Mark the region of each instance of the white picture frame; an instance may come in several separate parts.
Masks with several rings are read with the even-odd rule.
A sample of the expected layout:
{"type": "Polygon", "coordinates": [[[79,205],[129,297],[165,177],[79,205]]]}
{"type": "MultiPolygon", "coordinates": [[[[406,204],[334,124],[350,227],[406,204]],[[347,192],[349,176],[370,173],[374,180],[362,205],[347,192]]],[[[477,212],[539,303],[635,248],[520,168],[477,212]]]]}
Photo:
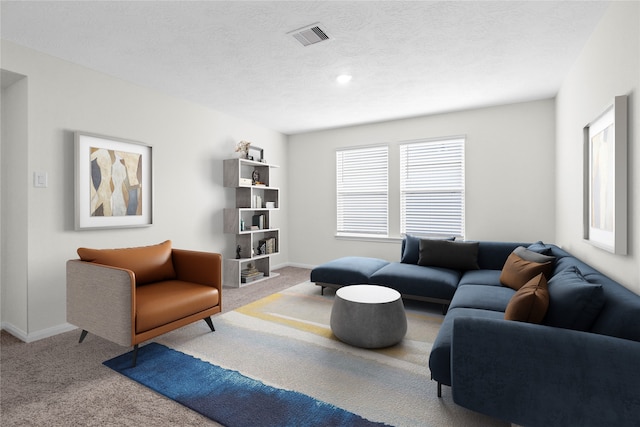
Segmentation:
{"type": "Polygon", "coordinates": [[[74,132],[75,154],[75,230],[123,228],[151,226],[153,222],[153,148],[149,145],[134,141],[83,132],[74,132]]]}
{"type": "Polygon", "coordinates": [[[614,97],[614,102],[601,114],[584,128],[584,215],[583,224],[584,238],[588,243],[612,253],[623,255],[627,254],[627,95],[614,97]]]}

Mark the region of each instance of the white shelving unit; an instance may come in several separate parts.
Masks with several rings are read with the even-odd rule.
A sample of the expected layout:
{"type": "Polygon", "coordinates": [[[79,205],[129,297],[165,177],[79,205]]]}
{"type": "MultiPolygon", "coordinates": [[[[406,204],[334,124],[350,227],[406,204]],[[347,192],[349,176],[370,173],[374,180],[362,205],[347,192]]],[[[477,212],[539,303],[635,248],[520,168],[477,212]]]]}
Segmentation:
{"type": "Polygon", "coordinates": [[[280,198],[279,189],[270,185],[271,169],[279,166],[239,158],[223,160],[224,187],[235,189],[235,207],[224,209],[224,233],[235,234],[235,243],[234,248],[240,247],[240,258],[237,257],[235,248],[233,255],[224,260],[224,286],[239,287],[255,283],[278,275],[271,271],[271,256],[279,253],[279,229],[272,224],[272,212],[280,209],[280,198]],[[263,274],[261,278],[244,283],[243,278],[243,272],[252,268],[263,274]],[[259,253],[259,248],[264,241],[264,253],[259,253]],[[267,251],[266,240],[271,240],[267,251]],[[258,228],[252,227],[255,223],[258,228]],[[257,217],[262,217],[260,222],[257,217]]]}

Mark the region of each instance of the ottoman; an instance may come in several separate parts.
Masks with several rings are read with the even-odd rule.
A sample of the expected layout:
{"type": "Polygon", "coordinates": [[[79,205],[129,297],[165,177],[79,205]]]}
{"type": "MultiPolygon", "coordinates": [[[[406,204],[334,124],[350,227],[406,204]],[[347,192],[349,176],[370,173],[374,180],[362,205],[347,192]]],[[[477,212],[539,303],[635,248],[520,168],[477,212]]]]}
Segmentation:
{"type": "Polygon", "coordinates": [[[400,293],[390,288],[374,285],[352,285],[343,287],[337,290],[335,299],[330,318],[330,326],[335,336],[340,340],[351,345],[364,348],[380,348],[395,345],[403,339],[407,330],[407,321],[400,293]]]}

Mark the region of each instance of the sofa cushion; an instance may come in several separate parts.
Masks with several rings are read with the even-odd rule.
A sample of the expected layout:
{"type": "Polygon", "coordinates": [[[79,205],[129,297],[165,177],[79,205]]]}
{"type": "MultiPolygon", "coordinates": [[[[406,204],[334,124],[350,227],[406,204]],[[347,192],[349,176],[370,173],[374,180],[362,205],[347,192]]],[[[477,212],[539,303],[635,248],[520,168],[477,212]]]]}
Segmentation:
{"type": "Polygon", "coordinates": [[[473,270],[465,271],[462,276],[458,285],[458,287],[465,285],[471,285],[475,284],[482,285],[488,285],[502,287],[500,279],[501,270],[488,270],[482,269],[480,270],[473,270]]]}
{"type": "Polygon", "coordinates": [[[549,308],[544,321],[545,325],[583,331],[588,331],[599,314],[605,302],[602,285],[588,282],[577,267],[572,266],[553,276],[548,282],[549,298],[549,308]]]}
{"type": "Polygon", "coordinates": [[[541,273],[543,273],[548,278],[553,267],[553,263],[549,261],[542,263],[528,261],[522,258],[515,253],[511,253],[504,265],[500,276],[500,280],[502,284],[511,288],[517,291],[526,283],[534,277],[541,273]]]}
{"type": "MultiPolygon", "coordinates": [[[[402,248],[401,263],[418,264],[419,256],[420,242],[421,238],[411,235],[407,234],[404,238],[402,244],[402,248]]],[[[442,240],[454,241],[456,239],[453,237],[443,239],[437,239],[442,240]]]]}
{"type": "Polygon", "coordinates": [[[176,280],[170,280],[143,286],[136,289],[136,312],[135,325],[136,333],[141,333],[208,309],[219,304],[220,295],[217,288],[198,284],[176,280]]]}
{"type": "Polygon", "coordinates": [[[436,240],[422,239],[420,242],[420,253],[418,265],[444,268],[463,271],[468,270],[475,270],[479,269],[478,262],[478,242],[460,242],[444,240],[436,240]]]}
{"type": "Polygon", "coordinates": [[[425,267],[417,265],[392,262],[378,270],[370,276],[369,283],[390,287],[405,295],[424,297],[442,300],[450,301],[456,291],[461,274],[460,272],[453,270],[435,267],[425,267]]]}
{"type": "Polygon", "coordinates": [[[171,250],[171,241],[168,240],[160,244],[150,246],[114,249],[101,249],[79,248],[77,252],[81,260],[130,270],[134,272],[136,280],[136,285],[142,285],[155,282],[175,279],[176,277],[172,261],[171,250]]]}
{"type": "Polygon", "coordinates": [[[558,258],[555,264],[554,268],[553,275],[557,274],[571,267],[576,267],[584,277],[585,276],[596,273],[598,272],[591,266],[572,256],[565,257],[558,258]]]}
{"type": "Polygon", "coordinates": [[[376,258],[366,257],[349,256],[336,259],[315,267],[311,272],[310,277],[311,281],[317,283],[327,283],[340,285],[361,284],[365,284],[369,283],[369,277],[375,272],[390,263],[388,261],[376,258]]]}
{"type": "Polygon", "coordinates": [[[584,277],[591,283],[597,283],[602,285],[605,299],[605,303],[590,330],[592,332],[629,340],[640,341],[640,321],[640,297],[635,293],[616,282],[610,278],[599,273],[588,274],[584,273],[584,277]]]}
{"type": "Polygon", "coordinates": [[[540,273],[520,288],[513,296],[506,307],[505,316],[505,320],[512,320],[540,324],[545,317],[549,304],[549,295],[546,278],[542,273],[540,273]]]}
{"type": "Polygon", "coordinates": [[[511,242],[479,241],[478,260],[478,265],[481,270],[501,270],[508,257],[516,247],[527,245],[527,243],[511,242]]]}
{"type": "Polygon", "coordinates": [[[449,309],[456,308],[472,308],[496,311],[503,313],[512,297],[516,292],[512,289],[507,287],[477,284],[459,285],[456,292],[451,302],[449,309]]]}

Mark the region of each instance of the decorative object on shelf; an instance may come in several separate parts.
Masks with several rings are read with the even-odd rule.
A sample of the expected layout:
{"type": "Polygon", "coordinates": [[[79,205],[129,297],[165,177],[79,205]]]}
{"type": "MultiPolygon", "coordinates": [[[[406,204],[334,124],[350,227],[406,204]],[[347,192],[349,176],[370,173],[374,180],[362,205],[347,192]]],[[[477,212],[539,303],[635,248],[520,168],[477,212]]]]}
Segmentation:
{"type": "Polygon", "coordinates": [[[248,159],[259,162],[264,162],[263,158],[263,154],[264,150],[262,148],[255,146],[252,146],[248,147],[248,152],[247,159],[248,159]]]}
{"type": "Polygon", "coordinates": [[[254,169],[252,173],[252,184],[255,185],[259,183],[260,181],[260,175],[257,169],[254,169]]]}
{"type": "Polygon", "coordinates": [[[615,96],[614,102],[599,116],[584,128],[584,182],[583,235],[586,240],[593,245],[615,254],[627,254],[627,116],[627,96],[615,96]]]}
{"type": "Polygon", "coordinates": [[[245,223],[243,218],[241,218],[240,223],[240,231],[245,231],[245,223]]]}
{"type": "Polygon", "coordinates": [[[251,142],[243,140],[237,143],[235,151],[241,153],[241,158],[249,159],[249,149],[250,148],[251,142]]]}
{"type": "Polygon", "coordinates": [[[275,202],[265,202],[265,208],[270,209],[275,209],[275,202]]]}
{"type": "Polygon", "coordinates": [[[110,137],[80,132],[75,132],[75,230],[90,229],[139,227],[152,225],[152,147],[143,143],[110,137]]]}
{"type": "Polygon", "coordinates": [[[257,254],[260,255],[267,254],[266,243],[266,241],[262,240],[261,240],[257,249],[257,254]]]}
{"type": "Polygon", "coordinates": [[[236,252],[236,259],[241,259],[241,246],[239,245],[237,245],[236,252]]]}

